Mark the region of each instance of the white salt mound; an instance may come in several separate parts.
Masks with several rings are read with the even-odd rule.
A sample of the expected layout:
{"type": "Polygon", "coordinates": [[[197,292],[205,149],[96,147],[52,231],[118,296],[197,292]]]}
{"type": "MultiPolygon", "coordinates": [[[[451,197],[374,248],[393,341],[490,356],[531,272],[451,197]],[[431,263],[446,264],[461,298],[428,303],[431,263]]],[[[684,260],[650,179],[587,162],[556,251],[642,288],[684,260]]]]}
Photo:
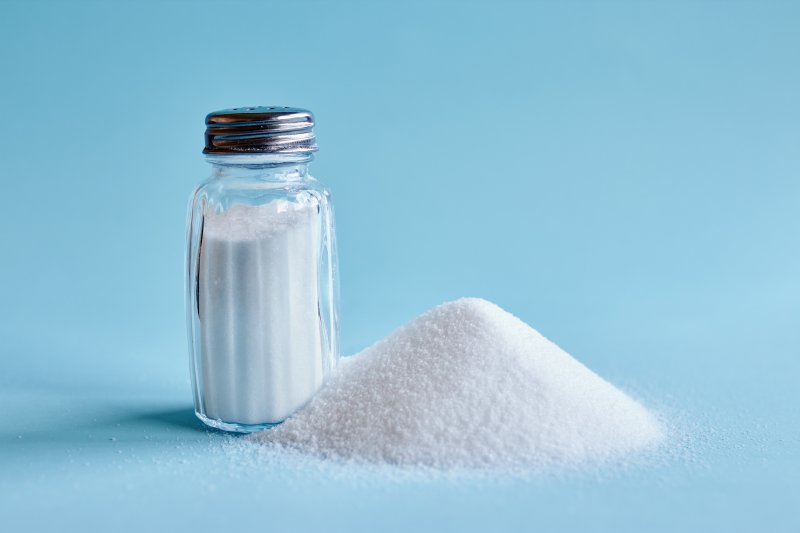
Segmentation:
{"type": "Polygon", "coordinates": [[[444,469],[467,467],[530,467],[572,466],[618,458],[656,446],[664,437],[660,422],[640,404],[597,375],[519,319],[486,300],[465,298],[431,309],[356,356],[346,359],[337,375],[308,406],[280,425],[248,437],[256,441],[321,456],[361,462],[425,466],[444,469]]]}

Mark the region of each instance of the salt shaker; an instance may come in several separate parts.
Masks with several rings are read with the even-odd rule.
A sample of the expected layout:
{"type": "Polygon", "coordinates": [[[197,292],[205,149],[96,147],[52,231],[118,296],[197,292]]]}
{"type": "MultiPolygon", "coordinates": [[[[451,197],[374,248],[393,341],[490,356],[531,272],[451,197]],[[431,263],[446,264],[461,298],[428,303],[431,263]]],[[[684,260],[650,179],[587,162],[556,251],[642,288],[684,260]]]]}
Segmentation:
{"type": "Polygon", "coordinates": [[[245,107],[212,112],[206,117],[205,154],[213,169],[211,176],[197,188],[191,198],[187,224],[186,285],[187,320],[195,414],[208,426],[228,431],[253,432],[281,422],[311,399],[334,370],[338,360],[337,269],[333,215],[329,191],[308,173],[315,149],[314,116],[307,110],[285,107],[245,107]]]}

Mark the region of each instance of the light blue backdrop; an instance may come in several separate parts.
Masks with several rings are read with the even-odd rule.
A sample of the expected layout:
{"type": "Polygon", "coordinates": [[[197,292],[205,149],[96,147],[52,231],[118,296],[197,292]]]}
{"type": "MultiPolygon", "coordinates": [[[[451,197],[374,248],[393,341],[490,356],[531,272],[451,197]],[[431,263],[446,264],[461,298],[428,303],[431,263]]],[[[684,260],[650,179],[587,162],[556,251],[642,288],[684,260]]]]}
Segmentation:
{"type": "Polygon", "coordinates": [[[0,373],[0,513],[3,529],[109,530],[240,525],[269,530],[424,530],[797,531],[800,527],[800,425],[797,394],[800,365],[800,6],[793,2],[290,3],[1,3],[0,8],[0,155],[2,166],[0,373]],[[222,437],[201,431],[191,418],[182,294],[185,205],[189,192],[209,172],[200,154],[205,112],[254,103],[296,105],[316,111],[320,150],[313,170],[334,191],[341,259],[343,350],[354,353],[432,305],[464,295],[487,297],[523,318],[601,374],[697,428],[682,457],[599,481],[592,477],[492,484],[439,482],[365,487],[305,471],[227,472],[230,460],[211,450],[222,437]]]}

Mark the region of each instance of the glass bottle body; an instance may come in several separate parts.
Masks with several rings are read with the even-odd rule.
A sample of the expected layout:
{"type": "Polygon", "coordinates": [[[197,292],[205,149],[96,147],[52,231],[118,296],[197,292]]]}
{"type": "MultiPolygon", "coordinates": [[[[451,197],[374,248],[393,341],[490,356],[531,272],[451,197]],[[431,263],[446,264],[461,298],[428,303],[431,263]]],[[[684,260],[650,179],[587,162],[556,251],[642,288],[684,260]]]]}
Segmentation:
{"type": "Polygon", "coordinates": [[[333,215],[329,191],[307,172],[311,155],[255,154],[208,156],[214,172],[191,196],[187,226],[186,296],[192,384],[196,414],[205,424],[222,430],[251,432],[278,424],[311,399],[332,372],[338,360],[338,284],[333,215]]]}

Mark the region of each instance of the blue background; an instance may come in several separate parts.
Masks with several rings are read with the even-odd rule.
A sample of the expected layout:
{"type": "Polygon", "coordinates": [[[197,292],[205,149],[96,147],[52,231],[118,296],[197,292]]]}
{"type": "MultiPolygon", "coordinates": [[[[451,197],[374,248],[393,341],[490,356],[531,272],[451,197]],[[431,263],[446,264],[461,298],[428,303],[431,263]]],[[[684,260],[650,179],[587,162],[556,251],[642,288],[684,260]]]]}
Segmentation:
{"type": "Polygon", "coordinates": [[[45,530],[211,528],[233,524],[271,530],[442,530],[787,531],[800,529],[800,429],[797,394],[800,371],[800,5],[789,2],[291,3],[1,3],[0,8],[0,156],[2,163],[0,374],[0,528],[45,530]],[[317,113],[320,151],[312,169],[334,192],[340,244],[343,352],[354,353],[431,306],[464,295],[483,296],[512,311],[600,373],[695,428],[673,459],[601,479],[588,476],[504,482],[355,483],[285,465],[248,472],[216,448],[223,436],[204,432],[192,418],[183,311],[184,216],[188,194],[209,171],[201,156],[204,114],[217,108],[257,104],[306,106],[317,113]]]}

